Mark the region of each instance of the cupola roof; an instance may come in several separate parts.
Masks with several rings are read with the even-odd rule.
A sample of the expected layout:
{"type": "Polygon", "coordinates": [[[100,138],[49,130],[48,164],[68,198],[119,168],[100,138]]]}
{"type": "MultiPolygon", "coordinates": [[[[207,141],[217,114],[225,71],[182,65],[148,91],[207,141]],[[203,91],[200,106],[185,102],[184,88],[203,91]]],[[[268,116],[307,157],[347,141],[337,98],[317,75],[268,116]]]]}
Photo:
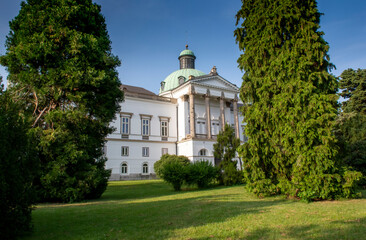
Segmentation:
{"type": "Polygon", "coordinates": [[[199,70],[195,69],[180,69],[168,75],[162,83],[162,85],[160,89],[160,93],[174,89],[180,85],[188,81],[190,77],[190,76],[197,77],[199,76],[206,75],[205,73],[199,70]]]}
{"type": "Polygon", "coordinates": [[[187,48],[181,52],[178,58],[180,58],[182,56],[187,56],[187,55],[195,57],[194,53],[192,53],[194,52],[188,49],[188,45],[184,46],[187,48]]]}
{"type": "Polygon", "coordinates": [[[190,80],[191,76],[194,77],[203,76],[201,75],[206,75],[205,73],[201,71],[194,68],[194,61],[196,57],[192,51],[188,49],[188,45],[186,45],[186,49],[181,52],[178,58],[180,61],[180,69],[168,75],[162,83],[161,81],[160,93],[164,92],[169,91],[176,88],[182,84],[190,80]]]}

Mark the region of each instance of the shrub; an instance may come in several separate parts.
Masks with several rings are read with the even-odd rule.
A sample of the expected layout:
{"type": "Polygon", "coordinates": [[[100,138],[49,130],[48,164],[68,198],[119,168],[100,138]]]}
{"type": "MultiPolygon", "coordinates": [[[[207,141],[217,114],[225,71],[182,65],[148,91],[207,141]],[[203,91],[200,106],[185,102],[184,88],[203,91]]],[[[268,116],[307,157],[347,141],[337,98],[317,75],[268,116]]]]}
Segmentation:
{"type": "Polygon", "coordinates": [[[213,166],[209,161],[201,160],[202,161],[197,161],[187,166],[186,178],[186,182],[188,185],[192,185],[197,184],[198,188],[204,188],[208,187],[211,182],[218,177],[219,173],[219,169],[213,166]]]}
{"type": "Polygon", "coordinates": [[[178,161],[167,161],[163,166],[160,171],[161,176],[163,180],[173,185],[174,190],[176,191],[180,191],[186,176],[186,165],[185,165],[178,161]]]}
{"type": "Polygon", "coordinates": [[[225,185],[226,186],[230,186],[236,184],[242,183],[243,176],[241,171],[238,170],[236,166],[236,161],[232,161],[230,160],[228,161],[222,161],[220,164],[221,174],[220,179],[220,183],[225,185]]]}
{"type": "Polygon", "coordinates": [[[350,170],[347,168],[346,168],[343,175],[343,181],[344,181],[342,185],[343,189],[343,197],[348,198],[355,198],[360,196],[360,192],[356,192],[357,184],[361,179],[362,177],[362,173],[360,172],[350,170]]]}
{"type": "Polygon", "coordinates": [[[188,158],[184,156],[178,156],[174,155],[164,154],[159,161],[157,161],[154,165],[154,170],[158,177],[163,179],[165,181],[173,185],[174,190],[179,191],[184,182],[186,175],[186,166],[191,163],[190,162],[188,158]]]}
{"type": "Polygon", "coordinates": [[[183,156],[179,156],[167,154],[164,154],[161,158],[161,159],[154,163],[154,170],[156,174],[159,178],[163,178],[162,175],[162,170],[165,164],[169,162],[175,161],[179,162],[184,165],[188,165],[190,162],[190,161],[187,157],[183,156]]]}

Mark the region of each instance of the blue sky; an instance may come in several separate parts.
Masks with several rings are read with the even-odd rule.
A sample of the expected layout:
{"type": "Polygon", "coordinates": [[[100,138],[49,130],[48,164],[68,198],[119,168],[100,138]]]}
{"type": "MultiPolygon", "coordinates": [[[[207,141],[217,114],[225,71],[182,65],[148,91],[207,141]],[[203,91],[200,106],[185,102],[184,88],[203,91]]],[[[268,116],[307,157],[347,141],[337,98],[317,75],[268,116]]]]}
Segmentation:
{"type": "MultiPolygon", "coordinates": [[[[241,85],[242,72],[237,68],[237,59],[240,54],[233,35],[235,28],[235,15],[241,4],[241,0],[186,0],[182,1],[164,0],[94,0],[102,6],[102,13],[106,19],[107,26],[112,43],[112,52],[121,59],[122,65],[118,69],[120,79],[122,83],[130,85],[140,86],[157,93],[161,83],[167,75],[179,68],[178,56],[187,42],[196,55],[196,68],[206,73],[215,65],[220,75],[238,86],[241,85]]],[[[366,68],[366,0],[318,0],[318,10],[324,14],[321,18],[321,30],[325,32],[324,38],[330,45],[329,53],[331,62],[338,68],[331,73],[337,76],[344,70],[348,68],[366,68]]],[[[5,54],[5,45],[6,36],[9,32],[8,22],[18,14],[21,0],[0,0],[0,54],[5,54]]],[[[0,65],[0,74],[5,78],[7,74],[5,69],[0,65]]]]}

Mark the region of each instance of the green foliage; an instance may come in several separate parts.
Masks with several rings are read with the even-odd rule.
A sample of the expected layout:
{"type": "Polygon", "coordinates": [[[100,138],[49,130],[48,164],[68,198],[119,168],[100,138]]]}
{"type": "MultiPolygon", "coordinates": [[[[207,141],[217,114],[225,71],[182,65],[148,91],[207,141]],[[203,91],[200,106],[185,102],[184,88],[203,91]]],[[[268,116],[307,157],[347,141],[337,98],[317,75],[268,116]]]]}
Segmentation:
{"type": "Polygon", "coordinates": [[[190,162],[188,158],[184,156],[179,156],[167,154],[164,154],[161,158],[161,159],[155,162],[154,165],[154,170],[156,174],[159,178],[162,178],[162,169],[163,169],[165,164],[171,162],[178,162],[185,166],[186,164],[187,166],[190,162]]]}
{"type": "Polygon", "coordinates": [[[237,149],[240,144],[240,139],[236,138],[235,135],[235,130],[229,124],[225,124],[224,129],[224,130],[219,132],[217,136],[217,142],[213,145],[214,149],[214,156],[216,159],[220,159],[222,161],[231,161],[234,157],[235,159],[236,155],[237,149]]]}
{"type": "Polygon", "coordinates": [[[218,177],[219,173],[219,169],[213,166],[211,162],[202,160],[201,161],[197,161],[190,164],[187,167],[185,180],[188,185],[193,185],[197,184],[198,188],[203,189],[201,188],[206,188],[218,177]]]}
{"type": "MultiPolygon", "coordinates": [[[[362,172],[365,177],[366,175],[366,116],[360,113],[354,112],[348,113],[342,112],[337,120],[336,130],[336,134],[338,138],[340,147],[340,156],[347,165],[353,167],[354,169],[362,172]]],[[[365,179],[361,184],[366,185],[365,179]]]]}
{"type": "Polygon", "coordinates": [[[352,112],[357,112],[366,115],[366,69],[360,69],[356,70],[350,69],[346,69],[348,70],[343,71],[340,77],[339,87],[343,91],[339,94],[348,101],[341,103],[343,104],[342,108],[343,112],[347,113],[352,112]]]}
{"type": "Polygon", "coordinates": [[[179,161],[169,161],[165,163],[164,163],[162,167],[160,172],[162,179],[168,183],[172,184],[173,187],[175,191],[180,191],[186,177],[186,165],[179,161]]]}
{"type": "Polygon", "coordinates": [[[245,105],[241,110],[247,123],[246,134],[250,139],[239,148],[239,154],[242,158],[244,167],[244,177],[249,189],[259,195],[268,195],[280,193],[302,198],[306,200],[335,198],[347,195],[343,190],[342,185],[344,178],[341,168],[341,163],[337,156],[338,152],[333,129],[335,119],[337,115],[337,82],[335,77],[327,72],[333,67],[329,60],[328,52],[329,46],[322,37],[324,33],[319,31],[320,14],[315,0],[303,1],[286,1],[278,0],[270,1],[255,0],[251,1],[243,1],[242,7],[236,15],[239,26],[235,32],[236,39],[243,53],[238,60],[239,67],[244,73],[240,96],[245,105]]]}
{"type": "Polygon", "coordinates": [[[237,169],[237,161],[222,161],[219,166],[220,172],[219,180],[221,184],[224,184],[225,186],[229,186],[242,183],[243,177],[243,173],[237,169]]]}
{"type": "Polygon", "coordinates": [[[361,193],[356,191],[355,189],[356,189],[362,177],[362,173],[357,171],[353,171],[346,168],[344,168],[343,181],[343,185],[342,183],[343,189],[343,193],[344,197],[349,198],[358,198],[362,196],[362,194],[361,193]]]}
{"type": "Polygon", "coordinates": [[[237,161],[231,160],[236,157],[237,148],[240,146],[240,139],[235,137],[235,130],[229,125],[225,123],[224,130],[219,132],[217,136],[217,142],[213,145],[214,151],[214,155],[215,159],[219,159],[220,161],[219,167],[221,171],[220,183],[228,186],[242,182],[242,173],[237,170],[237,161]]]}
{"type": "Polygon", "coordinates": [[[104,169],[104,164],[106,160],[101,154],[104,141],[101,137],[108,133],[109,128],[99,121],[95,121],[89,118],[85,118],[83,114],[78,111],[64,111],[54,110],[49,115],[53,119],[57,119],[54,123],[54,129],[49,129],[46,131],[40,131],[39,128],[34,129],[38,135],[39,142],[39,146],[42,150],[42,170],[40,178],[40,182],[43,187],[40,190],[42,199],[50,201],[55,201],[60,200],[66,202],[80,201],[84,199],[93,198],[99,198],[106,188],[109,175],[109,171],[104,169]]]}
{"type": "Polygon", "coordinates": [[[19,115],[20,106],[13,101],[7,92],[3,92],[3,88],[0,84],[0,217],[0,239],[14,239],[18,236],[32,229],[31,218],[32,205],[35,201],[35,196],[32,184],[33,179],[38,167],[38,162],[31,143],[30,138],[27,134],[28,126],[27,120],[19,115]]]}
{"type": "Polygon", "coordinates": [[[154,166],[154,170],[158,177],[162,178],[165,181],[173,185],[174,190],[178,191],[181,190],[181,186],[185,183],[188,185],[196,185],[197,183],[198,188],[204,188],[208,187],[213,180],[217,178],[219,170],[215,167],[209,162],[204,160],[191,163],[187,157],[183,156],[178,156],[174,155],[164,154],[159,161],[155,162],[154,166]]]}
{"type": "Polygon", "coordinates": [[[343,102],[342,109],[343,110],[338,117],[336,128],[336,136],[337,136],[340,148],[340,156],[347,165],[358,171],[362,172],[363,176],[364,176],[360,184],[366,186],[366,111],[366,69],[359,69],[356,71],[352,69],[347,69],[341,74],[340,87],[343,90],[340,95],[348,101],[343,102]]]}
{"type": "Polygon", "coordinates": [[[101,8],[90,0],[75,1],[71,0],[47,0],[41,1],[30,0],[21,3],[21,9],[17,17],[10,22],[11,31],[6,42],[7,51],[5,55],[0,57],[1,64],[7,67],[9,74],[8,79],[11,84],[10,90],[14,99],[23,105],[23,113],[32,115],[32,134],[37,137],[32,141],[37,145],[41,162],[41,173],[36,183],[40,191],[42,200],[77,201],[87,198],[99,197],[106,187],[109,172],[104,169],[105,158],[102,153],[105,138],[112,130],[108,125],[119,109],[119,102],[123,100],[123,92],[119,89],[120,85],[117,74],[116,67],[120,65],[118,58],[111,53],[111,44],[107,31],[104,17],[100,14],[101,8]]]}

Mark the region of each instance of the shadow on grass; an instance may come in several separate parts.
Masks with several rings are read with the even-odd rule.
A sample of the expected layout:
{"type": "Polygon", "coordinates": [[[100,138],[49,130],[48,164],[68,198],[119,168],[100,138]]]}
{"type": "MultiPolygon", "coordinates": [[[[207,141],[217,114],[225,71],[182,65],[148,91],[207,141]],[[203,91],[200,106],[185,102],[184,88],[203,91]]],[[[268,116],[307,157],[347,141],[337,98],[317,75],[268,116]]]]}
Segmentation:
{"type": "Polygon", "coordinates": [[[243,214],[263,214],[272,206],[291,203],[291,201],[280,199],[251,199],[244,200],[236,187],[230,188],[217,188],[200,191],[189,191],[175,192],[171,190],[169,185],[159,182],[152,182],[147,185],[139,184],[115,187],[111,186],[110,193],[117,191],[117,193],[104,196],[102,200],[121,199],[129,198],[133,201],[117,201],[110,204],[99,204],[74,207],[40,209],[39,215],[35,210],[35,233],[29,239],[166,239],[174,236],[174,231],[191,227],[198,227],[213,223],[219,223],[224,222],[228,219],[243,214]],[[154,197],[170,195],[179,194],[178,198],[159,200],[154,201],[154,197]],[[135,189],[129,188],[135,185],[135,189]],[[132,199],[140,199],[136,202],[132,199]]]}
{"type": "Polygon", "coordinates": [[[159,180],[151,180],[147,181],[140,181],[118,182],[111,182],[106,191],[99,200],[105,201],[103,200],[113,200],[132,199],[136,199],[156,197],[164,196],[169,195],[179,194],[179,192],[173,191],[171,186],[159,180]]]}
{"type": "Polygon", "coordinates": [[[206,190],[215,189],[226,188],[223,186],[214,186],[201,190],[194,187],[188,186],[182,186],[182,191],[174,191],[172,186],[166,183],[161,180],[149,180],[145,181],[130,181],[120,184],[122,182],[113,182],[108,186],[108,190],[104,193],[100,199],[101,201],[116,200],[139,199],[157,197],[167,196],[172,195],[183,194],[189,192],[202,191],[206,190]]]}
{"type": "Polygon", "coordinates": [[[334,221],[330,222],[327,226],[313,224],[297,226],[285,228],[272,228],[264,227],[252,232],[248,233],[245,239],[249,240],[266,239],[296,239],[300,240],[321,239],[338,239],[357,240],[366,239],[366,217],[356,219],[344,221],[334,221]]]}

